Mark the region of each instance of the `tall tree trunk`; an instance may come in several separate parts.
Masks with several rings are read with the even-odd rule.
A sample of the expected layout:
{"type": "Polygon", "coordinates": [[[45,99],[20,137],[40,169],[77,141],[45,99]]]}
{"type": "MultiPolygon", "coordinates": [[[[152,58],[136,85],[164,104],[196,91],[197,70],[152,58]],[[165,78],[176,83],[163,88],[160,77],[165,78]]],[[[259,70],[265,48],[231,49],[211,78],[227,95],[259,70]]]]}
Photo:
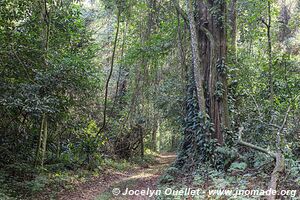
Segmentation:
{"type": "MultiPolygon", "coordinates": [[[[43,52],[41,62],[46,71],[48,67],[48,50],[49,46],[50,30],[50,16],[47,6],[47,0],[41,0],[40,2],[39,0],[40,14],[40,19],[42,28],[41,37],[41,44],[43,52]]],[[[43,166],[45,158],[47,143],[48,131],[48,127],[47,114],[43,112],[42,116],[41,129],[38,144],[36,156],[36,164],[35,162],[36,166],[39,161],[42,167],[43,166]]],[[[43,90],[41,96],[45,95],[43,90]]]]}
{"type": "Polygon", "coordinates": [[[273,81],[273,72],[272,55],[272,48],[271,31],[271,0],[268,0],[268,21],[266,25],[267,29],[268,47],[268,53],[269,75],[269,82],[270,98],[271,112],[273,109],[274,96],[273,81]]]}
{"type": "MultiPolygon", "coordinates": [[[[183,40],[180,14],[178,9],[176,9],[177,13],[177,35],[178,55],[179,67],[181,71],[181,77],[182,81],[186,87],[183,87],[183,94],[187,94],[185,96],[185,100],[183,105],[185,114],[186,114],[187,110],[187,104],[188,94],[187,96],[188,90],[188,66],[186,63],[186,58],[185,51],[183,45],[182,38],[183,40]]],[[[179,5],[178,1],[174,3],[178,4],[175,6],[179,9],[179,5]]]]}
{"type": "Polygon", "coordinates": [[[230,22],[230,33],[229,37],[231,38],[231,47],[233,54],[234,58],[233,59],[235,65],[237,62],[237,0],[231,0],[230,5],[229,24],[230,22]]]}
{"type": "Polygon", "coordinates": [[[152,132],[151,137],[152,142],[151,140],[152,145],[151,143],[151,146],[153,147],[151,147],[154,152],[158,151],[157,150],[156,148],[157,138],[157,129],[154,129],[152,132]]]}
{"type": "Polygon", "coordinates": [[[228,93],[227,82],[226,65],[225,63],[227,55],[226,40],[226,2],[224,1],[209,0],[208,2],[198,1],[198,19],[197,24],[200,24],[199,29],[199,38],[201,46],[201,60],[204,66],[205,78],[205,92],[206,104],[208,107],[210,117],[214,125],[214,136],[220,144],[224,144],[224,138],[222,132],[223,128],[229,128],[229,118],[227,94],[228,93]],[[218,10],[213,13],[208,11],[212,9],[218,10]]]}
{"type": "Polygon", "coordinates": [[[221,6],[222,24],[219,28],[220,28],[220,55],[221,53],[219,60],[223,61],[222,66],[223,64],[222,70],[223,71],[219,72],[220,79],[222,83],[222,88],[223,90],[221,102],[221,122],[225,129],[230,127],[229,118],[228,98],[228,92],[227,73],[227,68],[226,64],[227,52],[226,25],[227,20],[226,18],[227,14],[226,13],[227,9],[226,5],[226,1],[224,0],[222,5],[221,6]]]}
{"type": "Polygon", "coordinates": [[[39,136],[38,143],[36,151],[35,164],[35,166],[37,166],[41,159],[42,158],[40,158],[41,146],[43,142],[43,137],[45,118],[45,114],[42,115],[42,116],[40,128],[40,132],[39,136]]]}
{"type": "Polygon", "coordinates": [[[204,78],[203,67],[201,61],[199,47],[198,35],[197,33],[196,24],[194,16],[193,8],[191,0],[186,0],[189,22],[191,38],[191,42],[192,56],[193,65],[194,77],[196,85],[196,89],[198,104],[199,108],[205,118],[206,114],[206,110],[204,92],[204,88],[203,86],[204,82],[204,78]]]}
{"type": "Polygon", "coordinates": [[[115,56],[117,45],[118,38],[119,34],[120,22],[121,12],[120,8],[118,8],[117,21],[117,25],[114,42],[113,47],[111,62],[110,67],[110,71],[106,82],[105,89],[104,109],[103,112],[103,120],[102,125],[97,134],[98,135],[105,129],[106,125],[106,116],[107,108],[108,94],[108,90],[109,84],[113,71],[114,66],[115,56]]]}
{"type": "Polygon", "coordinates": [[[42,153],[41,162],[41,166],[43,167],[45,159],[46,151],[47,144],[48,132],[48,125],[47,116],[45,116],[44,129],[44,133],[42,147],[42,153]]]}
{"type": "Polygon", "coordinates": [[[47,143],[48,133],[48,126],[47,115],[45,114],[42,115],[42,120],[41,125],[39,139],[37,148],[36,153],[35,162],[35,166],[39,165],[40,164],[43,168],[46,152],[47,143]]]}
{"type": "Polygon", "coordinates": [[[116,87],[114,100],[113,105],[111,112],[113,115],[115,109],[117,108],[120,109],[122,103],[121,102],[122,97],[125,95],[126,89],[126,81],[127,83],[126,75],[124,75],[123,73],[124,77],[122,77],[122,72],[124,72],[124,65],[123,61],[124,57],[124,52],[126,37],[128,24],[126,21],[125,27],[123,31],[123,35],[121,51],[121,58],[122,62],[120,64],[118,71],[118,75],[116,87]]]}
{"type": "Polygon", "coordinates": [[[140,153],[141,159],[144,159],[144,135],[143,130],[141,126],[137,126],[139,127],[140,141],[140,153]]]}

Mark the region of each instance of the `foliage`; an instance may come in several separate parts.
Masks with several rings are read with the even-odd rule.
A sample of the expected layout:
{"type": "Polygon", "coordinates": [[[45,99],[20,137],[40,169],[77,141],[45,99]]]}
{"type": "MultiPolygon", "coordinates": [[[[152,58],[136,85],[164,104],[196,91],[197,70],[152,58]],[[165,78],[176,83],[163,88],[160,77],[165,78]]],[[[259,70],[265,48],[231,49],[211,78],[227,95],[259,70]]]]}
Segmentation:
{"type": "Polygon", "coordinates": [[[101,164],[102,159],[98,152],[103,148],[107,140],[107,139],[102,136],[97,135],[99,129],[96,124],[95,121],[90,121],[87,126],[87,127],[82,130],[82,132],[77,134],[77,141],[79,142],[72,144],[72,142],[69,146],[70,152],[73,156],[68,159],[75,160],[81,165],[84,164],[88,164],[90,168],[94,168],[101,164]]]}
{"type": "Polygon", "coordinates": [[[89,172],[100,173],[109,167],[123,171],[133,166],[155,162],[154,157],[161,151],[177,151],[178,155],[175,164],[171,166],[160,180],[162,186],[185,187],[184,183],[172,186],[186,172],[195,184],[201,186],[208,181],[212,183],[209,187],[250,188],[255,181],[259,182],[259,188],[263,188],[273,166],[273,158],[237,145],[237,133],[240,127],[244,127],[243,140],[269,150],[281,149],[287,163],[285,183],[292,186],[299,183],[299,136],[300,124],[299,93],[300,81],[299,70],[300,56],[299,3],[294,0],[288,1],[289,5],[278,1],[252,0],[228,1],[223,0],[197,1],[190,0],[192,9],[188,14],[185,1],[125,0],[66,1],[48,0],[28,1],[2,0],[0,4],[0,156],[0,199],[21,198],[37,195],[49,186],[68,187],[84,178],[89,172]],[[203,97],[206,109],[200,110],[198,97],[203,97]],[[112,43],[117,26],[119,30],[114,51],[112,43]],[[197,77],[202,75],[204,87],[199,88],[197,77]],[[107,123],[102,125],[104,108],[107,112],[107,123]],[[237,15],[236,28],[232,25],[235,10],[237,15]],[[195,19],[196,34],[191,34],[192,24],[195,19]],[[109,83],[105,95],[102,87],[105,82],[109,83]],[[111,81],[107,76],[110,66],[112,67],[111,81]],[[199,55],[194,53],[193,45],[198,46],[199,55]],[[196,56],[200,56],[200,64],[195,62],[196,56]],[[238,38],[231,39],[233,31],[238,38]],[[108,96],[107,105],[102,102],[108,96]],[[253,174],[254,168],[261,174],[253,174]],[[236,8],[231,6],[237,1],[236,8]],[[202,67],[196,69],[197,64],[202,67]]]}
{"type": "Polygon", "coordinates": [[[236,170],[245,170],[247,168],[247,164],[243,162],[235,162],[233,163],[232,163],[229,169],[229,171],[236,170]]]}

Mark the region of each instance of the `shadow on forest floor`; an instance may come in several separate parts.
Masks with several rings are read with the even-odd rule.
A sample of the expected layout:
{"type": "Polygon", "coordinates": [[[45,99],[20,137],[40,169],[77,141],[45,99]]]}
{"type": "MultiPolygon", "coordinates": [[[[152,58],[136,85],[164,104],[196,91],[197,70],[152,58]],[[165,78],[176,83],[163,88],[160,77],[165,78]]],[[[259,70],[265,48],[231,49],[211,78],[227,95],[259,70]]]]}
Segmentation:
{"type": "MultiPolygon", "coordinates": [[[[67,191],[59,194],[58,200],[101,200],[120,199],[141,200],[144,198],[140,196],[121,195],[123,194],[115,195],[114,196],[113,192],[120,191],[122,194],[128,187],[128,190],[147,190],[148,188],[151,190],[157,189],[157,183],[158,179],[171,163],[175,160],[176,156],[174,153],[165,153],[156,157],[156,162],[151,165],[147,165],[139,167],[135,167],[125,172],[120,173],[120,172],[111,171],[107,172],[94,180],[84,183],[80,185],[72,191],[67,191]]],[[[145,195],[144,199],[152,199],[146,196],[145,195]]]]}

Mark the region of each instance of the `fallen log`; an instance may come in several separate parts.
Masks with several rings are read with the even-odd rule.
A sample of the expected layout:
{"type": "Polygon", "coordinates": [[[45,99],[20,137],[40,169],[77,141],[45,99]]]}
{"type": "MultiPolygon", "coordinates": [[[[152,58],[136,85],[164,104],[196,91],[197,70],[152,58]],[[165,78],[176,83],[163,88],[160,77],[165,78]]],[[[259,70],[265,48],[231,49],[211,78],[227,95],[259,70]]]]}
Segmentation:
{"type": "MultiPolygon", "coordinates": [[[[275,166],[273,171],[271,175],[271,179],[269,184],[269,188],[267,188],[272,190],[270,191],[277,191],[278,182],[280,179],[282,173],[284,172],[285,168],[285,162],[284,157],[280,151],[279,149],[276,153],[268,150],[268,149],[263,148],[244,141],[242,139],[242,135],[243,127],[241,127],[239,131],[238,140],[237,144],[242,145],[248,147],[261,152],[269,155],[273,158],[275,159],[275,166]]],[[[276,198],[276,193],[271,192],[270,196],[268,196],[268,200],[275,200],[276,198]]]]}

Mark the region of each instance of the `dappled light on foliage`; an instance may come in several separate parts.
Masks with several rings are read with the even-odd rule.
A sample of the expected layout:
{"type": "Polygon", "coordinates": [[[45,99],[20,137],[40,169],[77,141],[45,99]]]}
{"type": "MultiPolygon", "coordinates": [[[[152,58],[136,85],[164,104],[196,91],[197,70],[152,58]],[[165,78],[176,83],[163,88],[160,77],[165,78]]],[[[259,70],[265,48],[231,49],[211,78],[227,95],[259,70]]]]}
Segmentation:
{"type": "Polygon", "coordinates": [[[0,173],[0,199],[75,199],[233,199],[297,199],[300,194],[300,7],[299,0],[74,0],[0,0],[0,7],[0,173]],[[201,194],[180,196],[177,190],[197,190],[201,190],[201,194]],[[275,194],[244,194],[252,190],[268,191],[282,191],[275,194]],[[211,192],[224,189],[235,190],[236,194],[224,195],[211,192]],[[135,195],[121,194],[130,188],[135,195]],[[141,190],[157,192],[141,195],[141,190]],[[158,193],[171,190],[171,195],[158,193]]]}

